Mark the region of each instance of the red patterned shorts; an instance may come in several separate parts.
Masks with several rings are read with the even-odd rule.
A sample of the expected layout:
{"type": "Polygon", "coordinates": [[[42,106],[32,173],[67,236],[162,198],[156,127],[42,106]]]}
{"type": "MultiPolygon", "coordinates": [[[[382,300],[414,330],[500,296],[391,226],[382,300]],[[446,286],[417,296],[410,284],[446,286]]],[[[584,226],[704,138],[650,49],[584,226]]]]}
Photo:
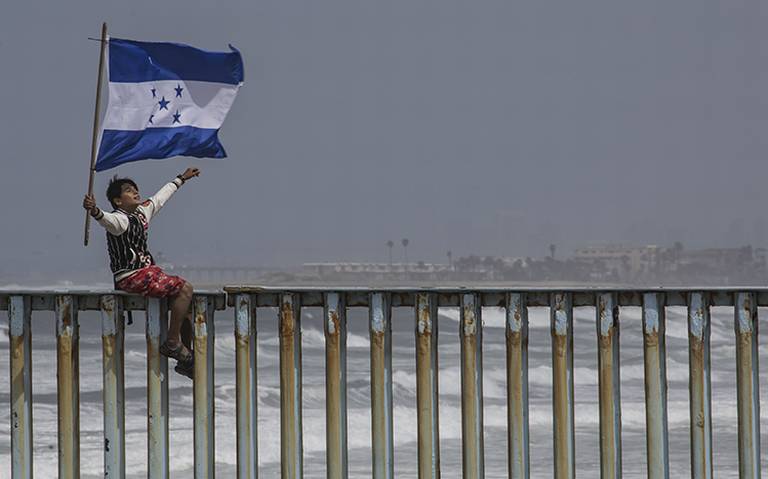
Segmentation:
{"type": "Polygon", "coordinates": [[[155,265],[152,265],[141,269],[130,276],[119,281],[116,285],[116,289],[149,297],[155,297],[159,298],[177,296],[186,282],[182,277],[166,274],[161,268],[155,265]]]}

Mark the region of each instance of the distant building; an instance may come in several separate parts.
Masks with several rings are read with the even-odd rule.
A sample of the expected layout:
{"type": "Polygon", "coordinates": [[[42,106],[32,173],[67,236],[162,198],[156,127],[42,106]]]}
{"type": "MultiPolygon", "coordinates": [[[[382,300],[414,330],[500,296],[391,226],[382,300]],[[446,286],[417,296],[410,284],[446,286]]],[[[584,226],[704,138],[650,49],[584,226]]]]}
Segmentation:
{"type": "Polygon", "coordinates": [[[605,270],[610,271],[617,271],[624,275],[628,274],[634,276],[640,275],[649,271],[658,263],[660,248],[655,245],[650,245],[637,247],[620,245],[604,245],[602,246],[593,246],[576,249],[573,257],[575,260],[593,263],[600,262],[605,270]]]}
{"type": "Polygon", "coordinates": [[[406,277],[413,279],[435,280],[444,278],[452,273],[453,269],[450,265],[419,262],[413,263],[374,263],[352,262],[314,262],[302,264],[302,271],[304,275],[325,279],[344,279],[365,278],[375,280],[400,279],[406,277]]]}
{"type": "MultiPolygon", "coordinates": [[[[756,258],[752,248],[749,246],[736,248],[712,248],[697,250],[686,250],[681,252],[678,261],[680,266],[696,265],[715,270],[731,270],[740,266],[751,264],[755,259],[760,259],[760,255],[756,258]]],[[[758,253],[764,256],[764,250],[758,253]]]]}

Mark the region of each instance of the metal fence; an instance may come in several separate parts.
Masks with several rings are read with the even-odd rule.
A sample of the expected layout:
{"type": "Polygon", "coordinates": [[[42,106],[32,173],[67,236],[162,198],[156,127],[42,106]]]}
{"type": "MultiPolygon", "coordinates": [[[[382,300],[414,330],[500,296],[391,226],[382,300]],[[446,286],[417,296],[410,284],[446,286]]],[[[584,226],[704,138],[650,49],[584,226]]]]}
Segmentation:
{"type": "MultiPolygon", "coordinates": [[[[549,306],[551,333],[554,477],[575,478],[574,376],[573,371],[573,307],[595,306],[598,365],[601,478],[621,478],[622,464],[619,340],[619,306],[642,306],[646,424],[647,468],[649,478],[669,478],[665,328],[665,306],[688,307],[691,471],[693,478],[713,478],[710,361],[710,306],[733,306],[736,338],[739,474],[743,478],[760,478],[759,386],[757,344],[757,306],[768,306],[768,289],[706,289],[644,290],[457,288],[308,288],[228,287],[222,292],[197,293],[193,302],[195,366],[194,375],[194,477],[214,478],[214,435],[213,316],[227,304],[234,308],[236,371],[237,477],[257,478],[258,453],[257,436],[256,313],[258,307],[274,307],[278,310],[280,363],[280,437],[282,478],[300,478],[303,474],[301,316],[302,307],[324,307],[326,375],[326,457],[328,478],[347,478],[346,313],[348,307],[368,307],[369,314],[372,465],[373,478],[394,478],[394,457],[391,314],[393,306],[414,308],[418,438],[418,471],[420,479],[440,477],[438,389],[437,307],[460,307],[462,471],[465,478],[484,478],[482,354],[482,306],[506,308],[507,434],[508,477],[527,478],[530,474],[528,419],[528,306],[549,306]]],[[[148,477],[169,478],[167,360],[158,353],[165,334],[168,309],[164,301],[114,293],[1,291],[0,309],[7,309],[9,315],[12,478],[32,478],[32,422],[31,311],[40,310],[56,311],[59,478],[79,477],[78,310],[100,310],[102,321],[104,433],[104,478],[125,477],[124,422],[123,311],[146,311],[148,477]]]]}

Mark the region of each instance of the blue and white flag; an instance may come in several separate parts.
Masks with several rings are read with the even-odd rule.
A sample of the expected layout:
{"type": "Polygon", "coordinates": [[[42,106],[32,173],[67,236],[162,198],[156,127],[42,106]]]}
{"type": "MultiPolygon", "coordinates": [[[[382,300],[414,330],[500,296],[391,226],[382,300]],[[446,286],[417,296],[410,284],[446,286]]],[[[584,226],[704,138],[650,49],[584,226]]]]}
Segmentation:
{"type": "Polygon", "coordinates": [[[243,63],[239,52],[230,46],[232,52],[208,52],[182,44],[141,42],[114,38],[109,40],[108,58],[109,98],[95,170],[102,171],[129,162],[145,159],[162,159],[174,156],[189,156],[201,158],[225,158],[226,153],[218,138],[218,132],[243,82],[243,63]]]}

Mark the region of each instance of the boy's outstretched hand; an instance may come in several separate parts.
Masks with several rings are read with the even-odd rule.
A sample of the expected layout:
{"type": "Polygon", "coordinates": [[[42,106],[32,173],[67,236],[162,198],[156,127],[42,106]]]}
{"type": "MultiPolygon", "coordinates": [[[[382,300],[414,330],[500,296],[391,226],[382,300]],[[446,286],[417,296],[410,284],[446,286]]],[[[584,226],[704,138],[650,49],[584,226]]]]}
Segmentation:
{"type": "Polygon", "coordinates": [[[194,177],[196,177],[200,175],[200,170],[197,168],[187,168],[183,173],[178,176],[183,180],[186,181],[194,177]]]}

